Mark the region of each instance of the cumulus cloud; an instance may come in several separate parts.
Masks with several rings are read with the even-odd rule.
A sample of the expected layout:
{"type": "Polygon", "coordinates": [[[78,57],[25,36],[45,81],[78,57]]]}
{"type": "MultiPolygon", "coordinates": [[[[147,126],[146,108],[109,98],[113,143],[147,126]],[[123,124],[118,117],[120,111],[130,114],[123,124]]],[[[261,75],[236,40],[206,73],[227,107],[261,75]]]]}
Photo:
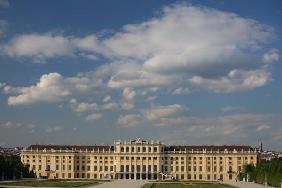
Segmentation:
{"type": "Polygon", "coordinates": [[[103,116],[103,114],[99,113],[93,113],[89,115],[85,118],[87,121],[95,121],[101,119],[103,116]]]}
{"type": "Polygon", "coordinates": [[[96,55],[103,56],[111,62],[100,66],[93,72],[71,77],[64,77],[57,73],[43,74],[38,84],[28,87],[18,87],[6,86],[6,91],[18,94],[8,98],[9,105],[29,104],[42,101],[49,102],[60,101],[72,97],[74,93],[91,93],[97,85],[102,85],[104,90],[119,89],[123,91],[122,95],[123,99],[121,107],[128,110],[134,108],[135,97],[139,95],[136,89],[145,90],[152,88],[158,88],[157,93],[162,89],[169,89],[173,95],[201,90],[219,93],[227,93],[251,90],[265,85],[271,81],[272,77],[270,65],[265,63],[278,60],[279,55],[276,49],[266,51],[264,47],[273,39],[273,29],[268,26],[251,19],[247,19],[235,14],[203,7],[189,6],[182,4],[176,4],[162,9],[158,15],[141,23],[125,25],[120,31],[100,38],[93,34],[82,37],[69,36],[53,33],[45,33],[41,34],[35,33],[19,35],[10,40],[7,44],[1,46],[2,51],[11,57],[26,57],[41,61],[45,59],[66,56],[70,57],[82,54],[92,55],[95,60],[96,55]]]}
{"type": "Polygon", "coordinates": [[[95,103],[90,103],[82,102],[80,103],[75,100],[77,99],[74,99],[70,100],[70,103],[73,110],[77,112],[84,112],[93,110],[97,110],[98,109],[98,105],[95,103]]]}
{"type": "Polygon", "coordinates": [[[179,95],[186,94],[190,92],[189,88],[183,88],[181,87],[176,89],[171,93],[174,95],[179,95]]]}
{"type": "Polygon", "coordinates": [[[11,5],[10,4],[8,0],[0,0],[0,7],[7,8],[11,5]]]}
{"type": "Polygon", "coordinates": [[[144,120],[144,118],[139,114],[127,114],[129,115],[120,116],[118,119],[118,124],[122,127],[127,127],[125,128],[131,127],[135,127],[141,125],[144,120]]]}
{"type": "Polygon", "coordinates": [[[261,131],[266,130],[272,127],[268,126],[270,125],[261,125],[257,126],[257,131],[261,131]]]}
{"type": "Polygon", "coordinates": [[[56,102],[68,99],[71,96],[75,94],[83,94],[88,93],[96,87],[98,83],[91,79],[85,76],[80,76],[70,77],[64,78],[61,74],[57,73],[48,73],[50,74],[45,74],[41,76],[40,80],[35,85],[27,87],[20,87],[4,86],[4,93],[16,95],[8,97],[8,105],[15,105],[32,104],[38,102],[56,102]]]}
{"type": "Polygon", "coordinates": [[[62,126],[55,126],[53,127],[48,127],[44,130],[48,133],[58,132],[64,129],[63,128],[62,126]]]}
{"type": "Polygon", "coordinates": [[[187,81],[196,87],[198,87],[205,90],[210,90],[217,93],[222,93],[220,92],[229,93],[239,91],[251,90],[252,89],[263,86],[268,83],[271,79],[271,73],[264,69],[260,69],[256,70],[252,70],[250,71],[242,70],[231,70],[228,74],[228,75],[220,77],[221,78],[210,79],[199,76],[194,76],[190,79],[187,81]]]}
{"type": "Polygon", "coordinates": [[[103,102],[109,102],[111,100],[111,96],[107,95],[109,96],[106,96],[104,97],[103,102]]]}
{"type": "MultiPolygon", "coordinates": [[[[126,59],[129,63],[118,63],[119,67],[112,70],[112,76],[108,83],[109,87],[117,88],[132,87],[162,87],[167,86],[171,87],[176,83],[182,85],[175,90],[174,94],[185,92],[189,92],[187,88],[192,87],[219,92],[229,93],[230,92],[250,90],[259,87],[263,86],[271,80],[271,71],[263,65],[263,60],[255,54],[263,53],[261,49],[264,45],[272,40],[273,32],[271,27],[261,24],[254,20],[243,18],[235,14],[229,13],[207,8],[182,5],[166,6],[160,15],[142,23],[138,24],[133,24],[124,26],[122,31],[100,41],[103,55],[113,60],[126,59]]],[[[277,52],[271,52],[271,54],[265,55],[265,59],[275,59],[277,52]]],[[[109,66],[113,69],[115,63],[109,66]]]]}
{"type": "Polygon", "coordinates": [[[134,100],[135,95],[136,97],[136,92],[131,90],[129,89],[131,88],[124,88],[123,93],[123,98],[124,96],[125,100],[130,101],[134,100]]]}
{"type": "Polygon", "coordinates": [[[172,104],[174,105],[160,106],[154,107],[150,109],[148,109],[144,111],[145,117],[149,120],[159,120],[159,119],[173,115],[180,114],[178,113],[184,112],[190,109],[182,105],[176,104],[172,104]]]}
{"type": "MultiPolygon", "coordinates": [[[[176,143],[186,144],[181,142],[190,140],[190,144],[206,144],[210,142],[216,144],[237,143],[241,143],[245,142],[248,143],[257,141],[258,133],[254,134],[254,133],[261,124],[262,123],[266,123],[270,121],[274,118],[273,115],[267,114],[259,114],[250,113],[246,114],[238,114],[221,116],[209,117],[185,117],[169,118],[161,119],[162,124],[158,124],[158,126],[177,126],[177,128],[167,129],[167,131],[163,131],[159,138],[170,141],[170,143],[176,143]],[[205,137],[205,140],[199,140],[198,137],[205,137]]],[[[272,134],[264,134],[269,136],[272,134]]]]}
{"type": "Polygon", "coordinates": [[[166,118],[160,118],[158,123],[157,126],[171,126],[180,125],[199,126],[203,126],[203,127],[227,125],[238,126],[236,125],[243,126],[247,126],[254,125],[252,126],[258,125],[256,126],[261,125],[261,123],[273,117],[272,115],[268,114],[257,114],[247,113],[245,114],[237,114],[229,115],[207,118],[191,116],[182,116],[166,118]]]}
{"type": "Polygon", "coordinates": [[[48,33],[41,34],[35,33],[29,34],[23,34],[18,36],[14,38],[7,44],[2,46],[2,51],[11,57],[24,57],[33,59],[36,62],[41,62],[49,58],[53,58],[67,56],[72,56],[79,55],[84,56],[90,59],[96,59],[94,54],[89,54],[86,52],[92,51],[96,48],[95,37],[92,35],[81,38],[77,38],[72,36],[64,36],[60,34],[48,33]]]}
{"type": "Polygon", "coordinates": [[[268,63],[275,62],[273,61],[278,61],[279,59],[279,53],[278,49],[272,48],[274,49],[271,49],[266,53],[263,55],[263,62],[268,63]]]}
{"type": "Polygon", "coordinates": [[[119,109],[120,108],[120,104],[118,103],[113,102],[111,103],[107,103],[102,105],[102,109],[107,110],[112,110],[119,109]]]}
{"type": "Polygon", "coordinates": [[[225,106],[221,108],[221,111],[224,112],[239,112],[245,110],[245,108],[241,106],[225,106]]]}

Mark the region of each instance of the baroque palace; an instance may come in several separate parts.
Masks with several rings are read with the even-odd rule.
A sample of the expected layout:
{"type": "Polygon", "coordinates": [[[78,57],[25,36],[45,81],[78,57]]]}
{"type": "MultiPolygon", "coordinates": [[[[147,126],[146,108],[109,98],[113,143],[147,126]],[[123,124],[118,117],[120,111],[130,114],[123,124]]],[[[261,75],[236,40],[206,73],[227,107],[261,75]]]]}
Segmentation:
{"type": "Polygon", "coordinates": [[[114,146],[79,146],[75,145],[71,146],[53,145],[32,145],[22,150],[21,155],[21,159],[24,164],[29,165],[30,169],[34,171],[38,177],[48,178],[69,179],[79,178],[98,179],[145,179],[149,180],[156,179],[160,180],[165,179],[196,180],[226,180],[235,179],[237,175],[243,168],[245,164],[257,164],[257,149],[249,146],[236,146],[232,145],[216,146],[168,146],[160,142],[148,141],[138,139],[123,142],[119,141],[114,141],[114,146]]]}

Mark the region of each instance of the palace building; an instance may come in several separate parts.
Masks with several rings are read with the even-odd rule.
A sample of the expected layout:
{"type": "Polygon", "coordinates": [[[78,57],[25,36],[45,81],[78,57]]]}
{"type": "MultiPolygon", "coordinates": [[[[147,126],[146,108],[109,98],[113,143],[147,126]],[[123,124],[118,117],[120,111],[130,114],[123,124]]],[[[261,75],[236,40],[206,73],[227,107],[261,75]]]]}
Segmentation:
{"type": "Polygon", "coordinates": [[[131,179],[138,180],[142,179],[149,180],[175,179],[186,180],[227,180],[235,179],[246,164],[257,164],[257,149],[249,146],[236,146],[232,145],[212,146],[168,146],[160,142],[148,141],[137,139],[123,142],[119,141],[115,141],[113,146],[106,145],[102,146],[95,145],[91,146],[65,145],[32,145],[22,150],[21,155],[21,160],[24,164],[29,165],[30,169],[34,171],[38,177],[48,178],[67,179],[83,178],[92,179],[131,179]]]}

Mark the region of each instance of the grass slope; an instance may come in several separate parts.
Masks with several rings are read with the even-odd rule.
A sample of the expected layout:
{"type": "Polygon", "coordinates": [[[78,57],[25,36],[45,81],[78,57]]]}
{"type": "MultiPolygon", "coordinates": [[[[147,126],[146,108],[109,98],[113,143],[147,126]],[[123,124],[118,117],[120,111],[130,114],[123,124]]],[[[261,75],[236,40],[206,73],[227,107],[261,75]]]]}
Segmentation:
{"type": "Polygon", "coordinates": [[[0,181],[0,185],[18,186],[22,186],[37,187],[86,187],[95,185],[100,184],[96,181],[72,181],[54,180],[43,180],[41,181],[20,181],[16,182],[2,183],[0,181]]]}
{"type": "Polygon", "coordinates": [[[150,183],[143,186],[142,188],[235,188],[235,187],[227,185],[215,183],[191,183],[185,182],[187,183],[150,183]]]}

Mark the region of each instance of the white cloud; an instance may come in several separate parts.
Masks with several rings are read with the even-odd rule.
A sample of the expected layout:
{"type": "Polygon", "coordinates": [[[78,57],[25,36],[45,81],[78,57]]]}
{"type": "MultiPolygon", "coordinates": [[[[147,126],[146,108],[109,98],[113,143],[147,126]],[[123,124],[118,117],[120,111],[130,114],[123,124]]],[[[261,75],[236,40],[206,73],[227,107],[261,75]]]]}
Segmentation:
{"type": "Polygon", "coordinates": [[[15,88],[18,90],[19,94],[18,96],[12,96],[8,98],[8,104],[10,105],[14,105],[27,104],[39,101],[58,101],[62,98],[67,96],[70,95],[70,91],[66,88],[64,86],[63,82],[63,78],[60,74],[56,73],[52,73],[44,75],[40,78],[40,81],[34,86],[29,87],[15,88]]]}
{"type": "Polygon", "coordinates": [[[222,107],[221,110],[223,112],[239,112],[245,110],[245,108],[241,106],[224,106],[226,107],[222,107]]]}
{"type": "MultiPolygon", "coordinates": [[[[168,128],[163,130],[160,135],[160,139],[165,139],[171,143],[175,143],[188,144],[187,141],[191,144],[205,144],[209,143],[220,144],[224,144],[231,143],[229,144],[255,143],[260,133],[253,134],[262,123],[269,123],[275,116],[268,114],[254,114],[250,113],[248,114],[238,114],[221,116],[209,117],[187,117],[167,118],[161,119],[160,124],[156,124],[156,126],[174,126],[173,129],[168,128]],[[206,139],[198,139],[203,137],[206,139]]],[[[270,135],[273,130],[263,134],[266,136],[270,136],[270,135]]]]}
{"type": "MultiPolygon", "coordinates": [[[[112,36],[100,41],[101,45],[104,50],[101,51],[105,56],[115,60],[120,59],[126,59],[130,63],[118,64],[121,67],[112,72],[112,76],[108,83],[109,87],[117,88],[130,87],[172,86],[176,83],[183,85],[182,88],[186,88],[192,86],[218,92],[231,92],[248,90],[263,86],[271,80],[271,75],[270,70],[263,67],[262,60],[256,54],[263,45],[271,41],[273,33],[270,27],[259,23],[254,20],[243,18],[235,14],[219,11],[207,8],[188,6],[182,4],[163,8],[163,12],[159,16],[139,24],[125,25],[122,31],[117,33],[112,36]]],[[[179,88],[174,94],[182,92],[179,88]]],[[[110,67],[114,67],[115,62],[110,67]]]]}
{"type": "Polygon", "coordinates": [[[144,119],[140,114],[127,114],[129,115],[120,116],[118,119],[118,124],[122,127],[135,127],[141,125],[144,119]]]}
{"type": "Polygon", "coordinates": [[[264,69],[260,69],[256,70],[247,71],[243,70],[232,70],[227,74],[229,75],[225,76],[215,79],[209,79],[198,76],[194,76],[190,79],[187,81],[196,87],[202,88],[202,89],[206,90],[210,90],[217,93],[223,92],[225,93],[229,93],[239,91],[250,90],[259,87],[263,86],[268,83],[271,79],[271,73],[264,69]]]}
{"type": "Polygon", "coordinates": [[[174,95],[180,95],[190,93],[190,92],[189,88],[183,88],[181,87],[176,89],[171,93],[174,95]]]}
{"type": "Polygon", "coordinates": [[[272,128],[268,125],[260,125],[258,126],[257,127],[257,131],[261,131],[266,130],[272,128]]]}
{"type": "Polygon", "coordinates": [[[120,108],[120,104],[112,102],[113,103],[107,103],[102,105],[102,109],[106,110],[110,110],[119,109],[120,108]]]}
{"type": "Polygon", "coordinates": [[[34,33],[29,34],[23,34],[16,37],[9,41],[9,43],[5,45],[2,45],[2,49],[5,53],[11,57],[25,57],[33,59],[36,62],[44,62],[45,59],[52,58],[67,56],[77,56],[75,55],[83,56],[89,59],[97,59],[93,53],[89,53],[96,49],[96,39],[94,35],[86,36],[82,38],[78,38],[71,36],[63,36],[62,34],[46,33],[42,34],[34,33]]]}
{"type": "Polygon", "coordinates": [[[6,87],[6,83],[0,83],[0,89],[4,88],[5,85],[6,87]]]}
{"type": "Polygon", "coordinates": [[[80,103],[78,102],[74,99],[73,98],[70,102],[72,109],[77,112],[83,112],[95,110],[98,110],[98,105],[95,103],[88,103],[82,102],[80,103]]]}
{"type": "Polygon", "coordinates": [[[131,102],[125,101],[127,102],[123,102],[121,105],[122,109],[127,110],[133,109],[135,106],[135,104],[131,102]]]}
{"type": "Polygon", "coordinates": [[[26,35],[21,35],[11,40],[7,46],[6,45],[4,49],[7,54],[12,57],[21,57],[21,56],[25,57],[30,57],[35,59],[38,60],[46,58],[51,58],[61,56],[71,55],[72,51],[72,49],[69,44],[69,40],[66,38],[62,36],[54,36],[51,34],[46,34],[42,35],[38,34],[24,34],[26,35]]]}
{"type": "Polygon", "coordinates": [[[13,126],[12,122],[8,121],[9,122],[1,123],[0,126],[3,128],[11,128],[13,126]]]}
{"type": "Polygon", "coordinates": [[[0,0],[0,7],[7,8],[11,5],[10,4],[8,0],[0,0]]]}
{"type": "Polygon", "coordinates": [[[275,62],[273,61],[278,61],[279,59],[279,53],[278,49],[272,48],[274,49],[271,49],[266,53],[263,55],[263,62],[268,63],[275,62]]]}
{"type": "Polygon", "coordinates": [[[268,114],[258,114],[247,113],[243,114],[237,114],[214,117],[212,117],[203,118],[203,117],[186,116],[170,117],[160,118],[156,125],[159,126],[174,126],[179,125],[200,126],[207,127],[211,126],[215,126],[219,127],[224,125],[241,126],[257,126],[261,125],[261,123],[268,120],[273,117],[272,115],[268,114]]]}
{"type": "Polygon", "coordinates": [[[70,96],[80,94],[84,94],[94,90],[93,89],[99,85],[99,81],[91,79],[84,75],[82,76],[79,75],[74,77],[70,77],[64,78],[61,74],[57,73],[48,73],[50,74],[45,74],[41,76],[40,80],[34,85],[27,87],[18,87],[4,86],[4,93],[16,95],[8,97],[8,105],[15,105],[32,104],[38,102],[56,102],[64,100],[68,100],[70,96]]]}
{"type": "Polygon", "coordinates": [[[124,88],[123,93],[123,98],[124,96],[125,100],[130,101],[134,100],[135,95],[136,97],[136,92],[128,88],[124,88]]]}
{"type": "Polygon", "coordinates": [[[132,109],[135,105],[134,100],[139,94],[138,89],[145,91],[150,88],[158,88],[157,93],[163,89],[174,90],[171,94],[181,94],[200,89],[220,93],[229,93],[239,91],[245,91],[264,86],[272,80],[270,66],[262,62],[278,60],[278,53],[275,49],[265,52],[265,44],[271,41],[273,33],[272,28],[251,19],[247,19],[235,14],[203,7],[189,6],[181,4],[165,7],[158,15],[142,23],[125,25],[120,31],[106,36],[101,37],[91,34],[83,37],[65,36],[63,34],[49,33],[40,34],[36,33],[18,35],[1,47],[2,51],[11,57],[22,57],[31,58],[36,61],[43,61],[49,58],[63,57],[90,56],[95,59],[97,55],[106,57],[111,62],[98,67],[95,72],[90,72],[72,77],[64,77],[57,73],[43,74],[38,84],[27,87],[18,87],[6,86],[5,92],[15,95],[9,97],[8,102],[11,105],[30,104],[38,102],[52,102],[68,100],[78,94],[91,94],[96,86],[102,86],[101,90],[108,92],[113,89],[121,89],[123,99],[120,105],[124,109],[132,109]]]}
{"type": "Polygon", "coordinates": [[[54,127],[48,127],[44,130],[48,133],[58,132],[64,129],[63,128],[62,126],[56,126],[54,127]]]}
{"type": "Polygon", "coordinates": [[[103,116],[103,114],[99,113],[95,113],[88,115],[85,119],[88,121],[95,121],[101,119],[103,116]]]}
{"type": "Polygon", "coordinates": [[[156,96],[148,96],[146,99],[146,101],[152,101],[156,99],[158,97],[156,96]]]}
{"type": "Polygon", "coordinates": [[[103,102],[109,102],[111,100],[111,96],[107,95],[109,96],[106,96],[104,97],[103,102]]]}
{"type": "Polygon", "coordinates": [[[161,119],[162,118],[167,117],[169,116],[178,114],[186,111],[189,110],[188,108],[182,105],[177,104],[173,104],[173,105],[162,106],[154,107],[150,109],[145,110],[144,113],[145,117],[149,120],[153,120],[152,121],[161,119]]]}

